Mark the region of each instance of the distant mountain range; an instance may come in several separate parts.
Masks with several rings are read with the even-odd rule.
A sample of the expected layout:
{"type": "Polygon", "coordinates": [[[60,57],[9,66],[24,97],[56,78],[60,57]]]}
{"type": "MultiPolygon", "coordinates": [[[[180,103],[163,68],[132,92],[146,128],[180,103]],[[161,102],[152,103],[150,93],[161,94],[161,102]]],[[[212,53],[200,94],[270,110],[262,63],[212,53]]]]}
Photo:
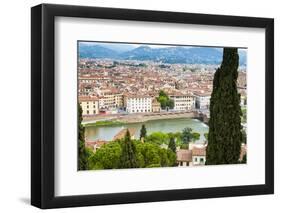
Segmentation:
{"type": "MultiPolygon", "coordinates": [[[[148,46],[142,46],[136,47],[129,45],[122,44],[118,45],[113,49],[113,45],[89,45],[81,43],[79,46],[79,54],[80,58],[95,58],[100,59],[104,58],[116,60],[146,60],[172,64],[176,63],[199,64],[220,64],[222,60],[223,53],[221,48],[201,47],[192,47],[188,48],[179,46],[178,47],[156,48],[152,48],[148,46]]],[[[239,50],[239,61],[240,65],[246,65],[246,51],[242,50],[239,50]]]]}

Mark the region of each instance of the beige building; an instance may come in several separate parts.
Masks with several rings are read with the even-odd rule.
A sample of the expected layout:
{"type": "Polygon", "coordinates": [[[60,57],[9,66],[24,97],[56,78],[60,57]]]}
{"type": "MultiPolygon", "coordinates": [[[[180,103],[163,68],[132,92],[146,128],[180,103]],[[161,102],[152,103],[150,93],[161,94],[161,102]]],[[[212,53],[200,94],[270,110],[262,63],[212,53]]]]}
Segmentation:
{"type": "Polygon", "coordinates": [[[157,98],[153,99],[152,104],[152,112],[160,112],[161,107],[160,103],[155,99],[157,98]]]}
{"type": "Polygon", "coordinates": [[[83,97],[79,97],[79,102],[82,108],[82,114],[83,116],[99,114],[99,101],[97,97],[93,97],[83,96],[85,97],[81,96],[83,97]]]}
{"type": "Polygon", "coordinates": [[[108,90],[104,90],[99,92],[99,108],[109,109],[113,109],[123,107],[124,103],[123,102],[123,95],[117,92],[118,91],[108,90]]]}
{"type": "Polygon", "coordinates": [[[179,93],[174,93],[168,96],[174,101],[174,110],[181,111],[191,110],[195,108],[195,97],[191,94],[185,94],[178,92],[179,93]]]}

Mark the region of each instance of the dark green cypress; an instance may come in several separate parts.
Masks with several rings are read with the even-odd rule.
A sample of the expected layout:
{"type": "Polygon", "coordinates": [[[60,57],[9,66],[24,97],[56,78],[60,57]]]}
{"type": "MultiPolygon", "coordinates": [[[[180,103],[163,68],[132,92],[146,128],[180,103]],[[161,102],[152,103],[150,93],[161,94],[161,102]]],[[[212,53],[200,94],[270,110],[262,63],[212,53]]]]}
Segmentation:
{"type": "Polygon", "coordinates": [[[145,125],[143,124],[140,131],[140,140],[143,139],[144,140],[146,136],[147,132],[145,125]]]}
{"type": "Polygon", "coordinates": [[[78,141],[79,145],[78,152],[78,170],[87,170],[88,168],[88,157],[85,145],[84,130],[84,128],[82,124],[82,119],[83,121],[82,114],[82,109],[79,103],[78,105],[78,141]]]}
{"type": "Polygon", "coordinates": [[[171,137],[169,142],[168,147],[170,149],[175,153],[176,153],[176,149],[175,138],[173,137],[171,137]]]}
{"type": "Polygon", "coordinates": [[[237,84],[238,70],[239,58],[237,48],[224,48],[223,55],[223,60],[221,66],[216,71],[213,82],[213,90],[210,102],[210,115],[209,126],[208,143],[206,160],[206,164],[210,165],[223,164],[234,164],[238,163],[241,147],[242,138],[240,98],[237,89],[237,84]]]}
{"type": "Polygon", "coordinates": [[[120,167],[123,168],[137,168],[136,152],[136,148],[135,145],[131,139],[131,137],[128,129],[127,128],[126,134],[123,141],[121,143],[123,142],[122,146],[122,150],[120,162],[121,163],[120,167]]]}

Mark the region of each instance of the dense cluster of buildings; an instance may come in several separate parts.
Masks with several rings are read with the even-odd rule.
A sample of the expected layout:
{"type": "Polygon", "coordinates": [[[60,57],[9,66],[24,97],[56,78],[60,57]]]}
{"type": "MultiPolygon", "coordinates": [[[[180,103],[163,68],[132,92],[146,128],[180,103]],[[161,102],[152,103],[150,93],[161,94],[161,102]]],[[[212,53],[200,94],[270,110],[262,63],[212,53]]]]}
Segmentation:
{"type": "MultiPolygon", "coordinates": [[[[116,62],[108,60],[93,60],[80,59],[78,69],[78,91],[79,101],[83,110],[83,116],[92,116],[98,114],[131,113],[144,113],[161,112],[160,104],[157,100],[160,90],[164,91],[174,103],[174,108],[168,110],[181,111],[187,111],[195,109],[202,110],[206,110],[209,108],[215,67],[206,65],[204,70],[200,64],[197,71],[195,65],[169,64],[164,66],[158,63],[149,62],[145,63],[141,63],[136,61],[126,61],[116,62]]],[[[246,72],[239,72],[238,84],[241,95],[241,100],[245,102],[246,92],[246,72]]]]}

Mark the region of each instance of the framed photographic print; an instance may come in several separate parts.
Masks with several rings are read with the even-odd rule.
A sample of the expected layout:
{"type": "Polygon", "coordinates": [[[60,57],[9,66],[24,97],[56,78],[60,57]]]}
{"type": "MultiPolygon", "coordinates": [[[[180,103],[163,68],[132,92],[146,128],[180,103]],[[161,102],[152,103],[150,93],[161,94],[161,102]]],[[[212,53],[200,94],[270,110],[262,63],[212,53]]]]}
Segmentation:
{"type": "Polygon", "coordinates": [[[274,191],[274,20],[269,18],[260,18],[154,11],[43,4],[31,8],[31,48],[32,52],[31,81],[32,110],[31,171],[31,204],[40,208],[52,208],[97,205],[131,203],[249,195],[270,194],[274,191]]]}

